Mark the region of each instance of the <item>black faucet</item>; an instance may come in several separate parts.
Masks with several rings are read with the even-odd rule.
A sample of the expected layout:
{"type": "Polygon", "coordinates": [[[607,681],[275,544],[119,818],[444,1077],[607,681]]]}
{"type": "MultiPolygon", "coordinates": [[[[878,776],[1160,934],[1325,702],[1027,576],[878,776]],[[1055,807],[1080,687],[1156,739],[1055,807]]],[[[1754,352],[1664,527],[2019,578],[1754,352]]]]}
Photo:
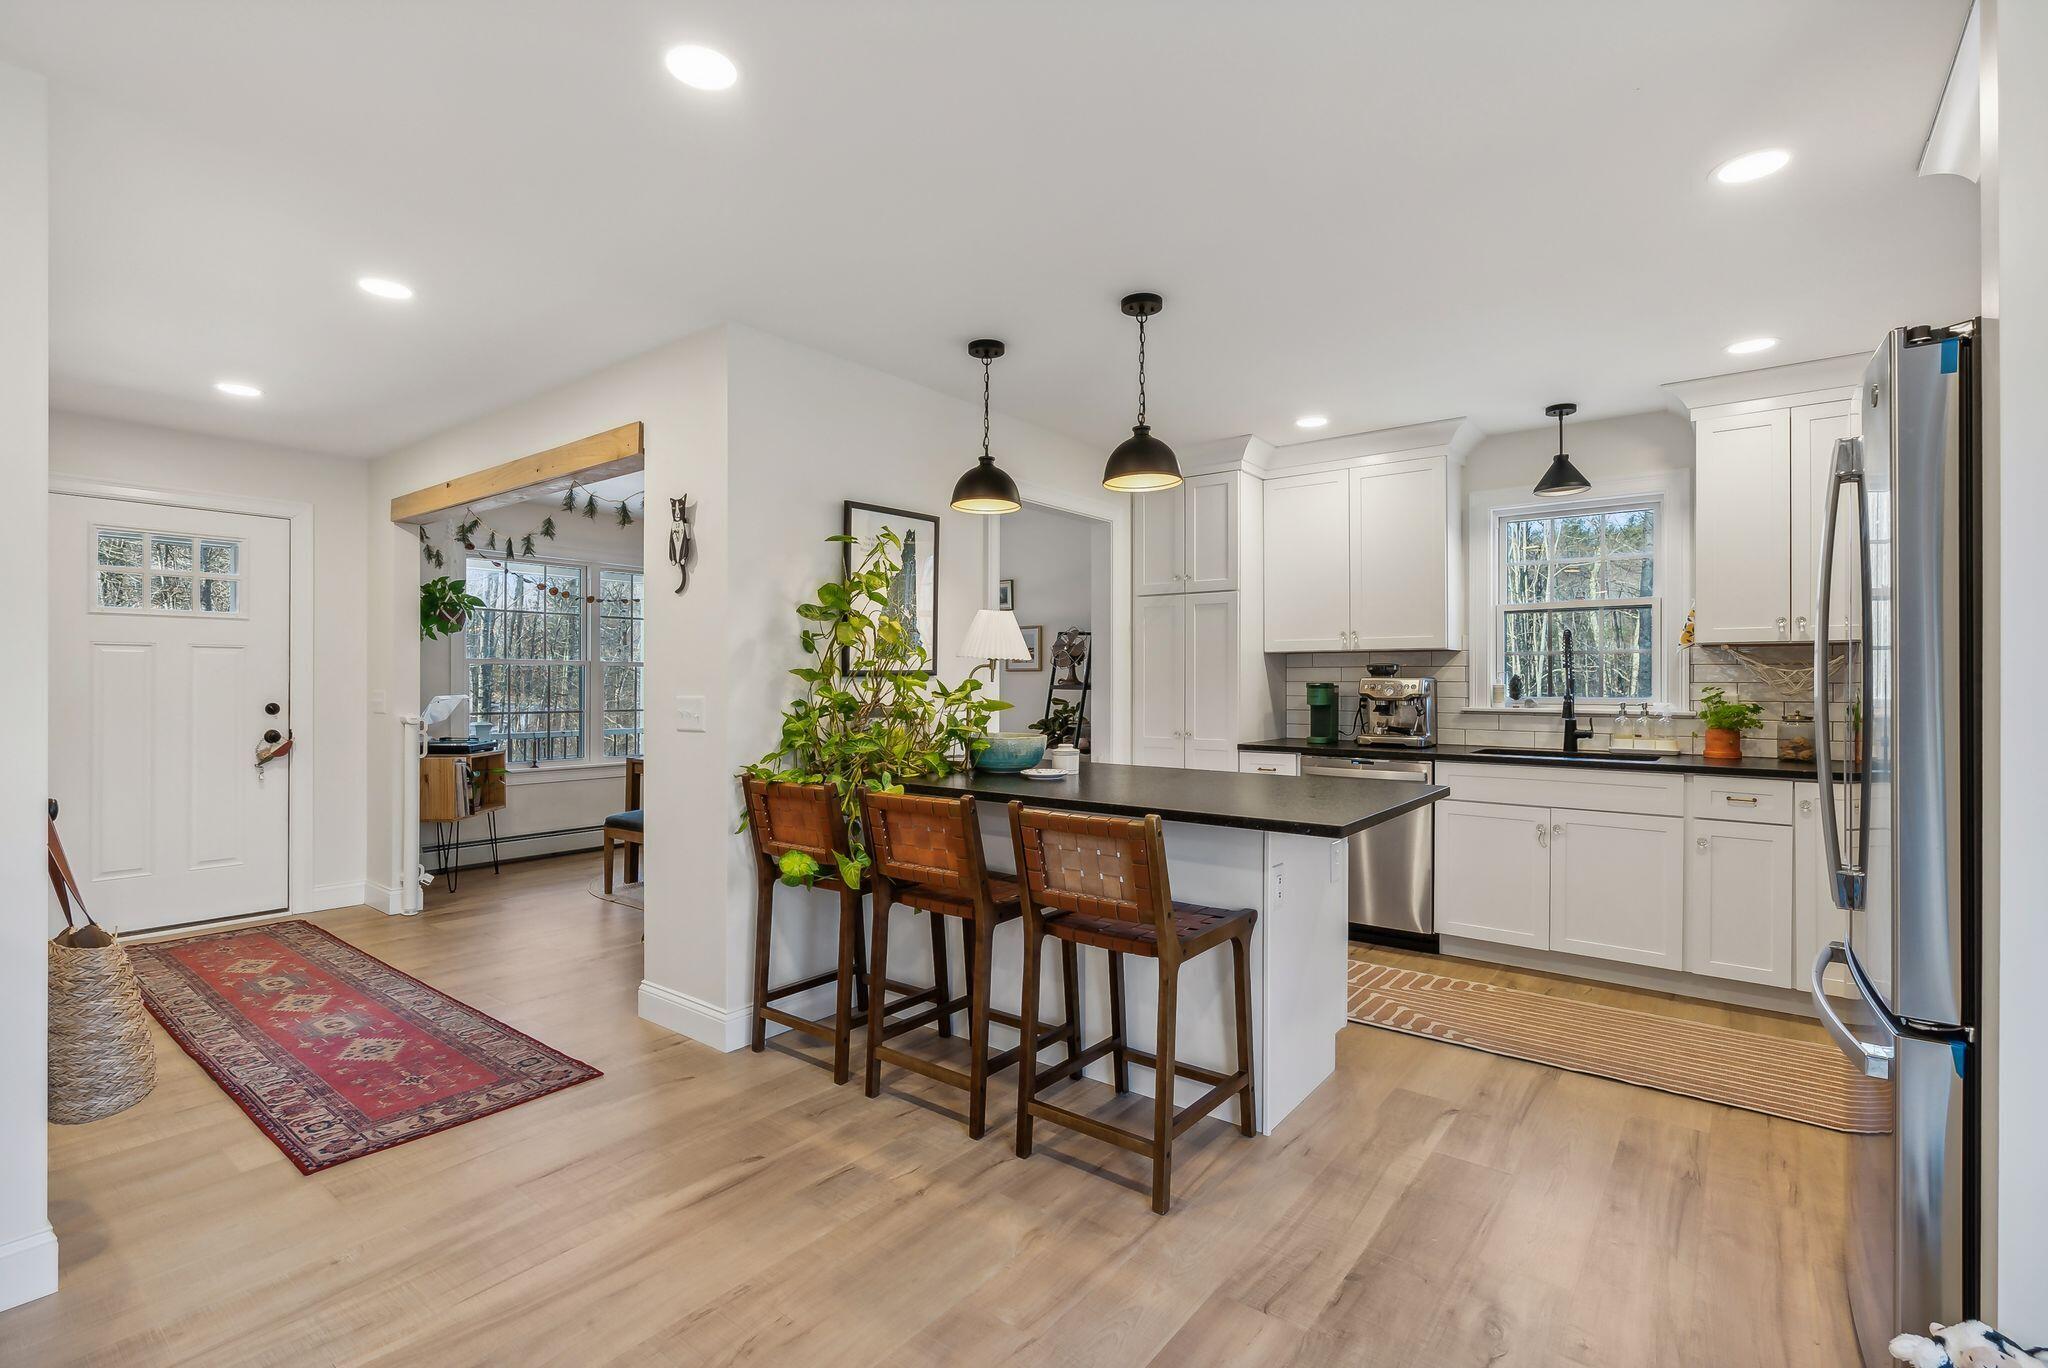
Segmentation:
{"type": "Polygon", "coordinates": [[[1577,723],[1575,701],[1574,666],[1572,647],[1573,634],[1569,628],[1563,631],[1563,664],[1565,683],[1561,709],[1563,728],[1562,751],[1567,754],[1578,754],[1580,740],[1593,738],[1594,730],[1590,725],[1582,728],[1577,723]]]}

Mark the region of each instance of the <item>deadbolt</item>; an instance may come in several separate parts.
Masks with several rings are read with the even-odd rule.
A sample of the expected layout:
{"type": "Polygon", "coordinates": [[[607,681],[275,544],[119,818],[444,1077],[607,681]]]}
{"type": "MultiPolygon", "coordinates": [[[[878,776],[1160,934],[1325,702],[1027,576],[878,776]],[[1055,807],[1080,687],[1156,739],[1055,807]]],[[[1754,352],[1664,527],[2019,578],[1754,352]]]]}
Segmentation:
{"type": "Polygon", "coordinates": [[[282,734],[274,729],[269,729],[263,735],[264,741],[269,744],[275,744],[282,740],[282,734]]]}
{"type": "Polygon", "coordinates": [[[268,715],[275,716],[279,714],[281,710],[281,705],[276,702],[269,702],[264,707],[264,712],[268,715]]]}

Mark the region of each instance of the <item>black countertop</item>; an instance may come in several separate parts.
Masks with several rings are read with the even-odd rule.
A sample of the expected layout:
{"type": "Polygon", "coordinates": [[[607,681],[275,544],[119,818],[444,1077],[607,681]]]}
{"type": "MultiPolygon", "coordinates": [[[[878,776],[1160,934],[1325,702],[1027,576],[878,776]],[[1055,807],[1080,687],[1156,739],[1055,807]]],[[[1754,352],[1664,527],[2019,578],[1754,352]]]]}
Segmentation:
{"type": "Polygon", "coordinates": [[[1293,777],[1084,762],[1078,775],[1060,780],[1030,780],[1014,774],[977,771],[940,780],[906,781],[905,789],[921,794],[971,793],[979,800],[1002,803],[1018,798],[1035,807],[1126,816],[1158,815],[1170,821],[1335,838],[1346,837],[1435,802],[1449,794],[1442,785],[1342,777],[1293,777]]]}
{"type": "Polygon", "coordinates": [[[1744,757],[1738,760],[1714,760],[1695,754],[1655,755],[1638,752],[1629,758],[1588,751],[1576,753],[1519,751],[1510,755],[1482,753],[1485,748],[1466,745],[1440,745],[1417,747],[1379,745],[1362,747],[1348,740],[1332,744],[1318,744],[1299,738],[1277,738],[1240,744],[1242,750],[1293,753],[1312,756],[1430,759],[1445,762],[1597,768],[1681,774],[1731,774],[1749,778],[1817,781],[1816,765],[1767,757],[1744,757]]]}

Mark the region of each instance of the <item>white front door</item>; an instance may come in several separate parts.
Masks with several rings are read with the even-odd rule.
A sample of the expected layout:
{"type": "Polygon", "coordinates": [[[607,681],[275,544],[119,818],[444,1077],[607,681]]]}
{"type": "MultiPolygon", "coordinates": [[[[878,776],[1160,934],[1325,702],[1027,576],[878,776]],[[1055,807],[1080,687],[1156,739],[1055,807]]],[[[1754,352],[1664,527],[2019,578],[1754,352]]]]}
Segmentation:
{"type": "Polygon", "coordinates": [[[268,730],[289,734],[289,525],[286,520],[65,494],[50,495],[51,619],[50,775],[61,833],[88,904],[101,922],[128,931],[282,909],[287,905],[288,756],[258,770],[254,760],[268,730]]]}

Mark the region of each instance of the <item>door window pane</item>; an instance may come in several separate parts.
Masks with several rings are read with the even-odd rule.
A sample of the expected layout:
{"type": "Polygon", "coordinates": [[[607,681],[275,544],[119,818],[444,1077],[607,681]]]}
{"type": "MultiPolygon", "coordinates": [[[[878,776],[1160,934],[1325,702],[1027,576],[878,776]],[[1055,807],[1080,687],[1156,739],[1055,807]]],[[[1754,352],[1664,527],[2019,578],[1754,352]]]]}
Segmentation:
{"type": "Polygon", "coordinates": [[[156,610],[170,612],[191,612],[193,607],[193,582],[190,576],[170,575],[152,575],[150,581],[150,606],[156,610]]]}
{"type": "Polygon", "coordinates": [[[145,537],[139,533],[111,531],[100,531],[97,536],[97,560],[102,566],[139,567],[143,564],[145,537]]]}
{"type": "Polygon", "coordinates": [[[230,614],[236,612],[238,584],[237,580],[211,577],[201,579],[199,586],[199,604],[203,612],[230,614]]]}
{"type": "Polygon", "coordinates": [[[100,571],[97,603],[103,608],[140,609],[143,605],[144,576],[138,573],[100,571]]]}
{"type": "Polygon", "coordinates": [[[167,537],[159,534],[152,537],[151,546],[151,565],[159,569],[189,571],[194,567],[194,549],[192,538],[167,537]]]}
{"type": "Polygon", "coordinates": [[[200,568],[207,573],[230,575],[238,572],[238,544],[233,542],[211,541],[202,541],[200,545],[200,568]]]}

